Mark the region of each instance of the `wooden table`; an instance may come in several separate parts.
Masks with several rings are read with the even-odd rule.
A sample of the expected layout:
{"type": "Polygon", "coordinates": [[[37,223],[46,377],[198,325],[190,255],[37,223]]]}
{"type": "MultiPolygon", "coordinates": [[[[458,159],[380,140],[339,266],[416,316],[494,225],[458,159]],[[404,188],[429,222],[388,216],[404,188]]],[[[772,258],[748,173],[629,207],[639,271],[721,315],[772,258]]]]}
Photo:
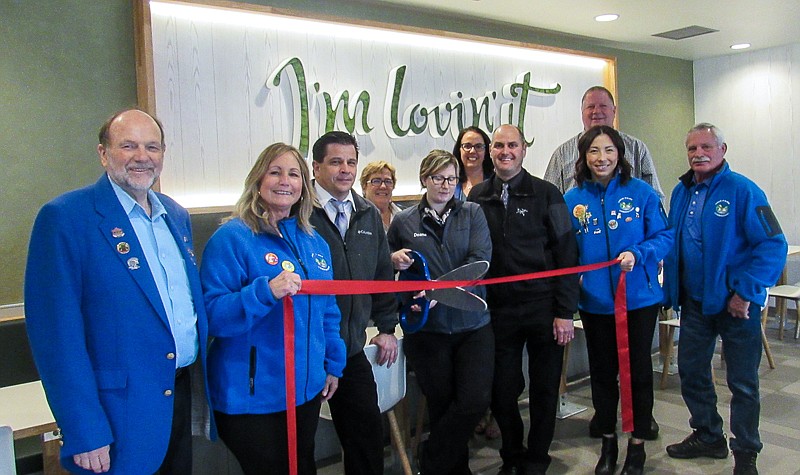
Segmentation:
{"type": "Polygon", "coordinates": [[[51,411],[47,402],[41,381],[32,382],[0,388],[0,425],[6,425],[12,427],[14,440],[35,436],[41,437],[42,443],[44,470],[44,474],[68,474],[61,468],[59,459],[60,449],[60,434],[51,411]]]}

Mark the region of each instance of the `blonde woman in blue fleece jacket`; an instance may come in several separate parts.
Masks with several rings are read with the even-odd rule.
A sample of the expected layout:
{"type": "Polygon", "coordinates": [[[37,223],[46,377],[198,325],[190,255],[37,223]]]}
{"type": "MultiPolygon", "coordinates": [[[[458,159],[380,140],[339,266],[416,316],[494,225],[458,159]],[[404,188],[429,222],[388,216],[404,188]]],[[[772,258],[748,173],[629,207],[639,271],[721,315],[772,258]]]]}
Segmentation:
{"type": "Polygon", "coordinates": [[[653,382],[650,352],[659,306],[665,298],[657,279],[658,264],[670,250],[674,239],[657,192],[648,184],[631,176],[631,167],[625,158],[625,144],[618,132],[609,126],[594,126],[581,137],[578,144],[579,154],[575,173],[576,187],[564,195],[577,235],[581,265],[618,259],[620,265],[585,273],[582,278],[579,308],[585,331],[589,361],[593,403],[599,428],[603,433],[601,456],[595,469],[595,474],[614,474],[618,453],[616,427],[619,392],[617,379],[619,367],[617,355],[614,313],[614,297],[617,280],[621,271],[628,271],[627,288],[628,326],[634,423],[622,475],[642,474],[645,460],[644,439],[650,430],[653,404],[653,382]]]}
{"type": "Polygon", "coordinates": [[[313,202],[308,166],[294,147],[280,143],[270,146],[262,152],[245,181],[245,188],[232,216],[211,238],[204,253],[201,274],[209,320],[209,333],[215,337],[209,351],[209,383],[212,405],[219,420],[219,435],[236,457],[246,474],[288,474],[283,327],[283,296],[294,295],[295,357],[298,474],[315,474],[314,439],[321,401],[329,399],[334,393],[345,364],[345,345],[339,334],[340,313],[333,295],[296,295],[305,279],[333,279],[329,247],[309,223],[313,202]]]}

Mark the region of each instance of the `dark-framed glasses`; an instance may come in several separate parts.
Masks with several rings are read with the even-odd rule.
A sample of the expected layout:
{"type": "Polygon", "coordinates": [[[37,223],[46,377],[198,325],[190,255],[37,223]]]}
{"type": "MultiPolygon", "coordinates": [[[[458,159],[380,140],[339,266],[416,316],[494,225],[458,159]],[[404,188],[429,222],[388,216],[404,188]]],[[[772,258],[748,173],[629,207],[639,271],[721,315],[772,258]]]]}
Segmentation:
{"type": "Polygon", "coordinates": [[[390,188],[394,186],[394,180],[390,178],[382,179],[378,178],[374,178],[370,180],[369,179],[368,183],[376,187],[380,187],[381,185],[382,184],[390,188]]]}
{"type": "Polygon", "coordinates": [[[461,149],[467,152],[471,152],[473,149],[477,152],[483,152],[486,148],[485,144],[479,143],[480,144],[462,143],[461,145],[461,149]]]}
{"type": "Polygon", "coordinates": [[[432,182],[436,185],[442,185],[446,180],[449,185],[453,186],[457,184],[459,180],[459,176],[451,176],[447,177],[440,175],[432,175],[428,178],[430,178],[432,182]]]}

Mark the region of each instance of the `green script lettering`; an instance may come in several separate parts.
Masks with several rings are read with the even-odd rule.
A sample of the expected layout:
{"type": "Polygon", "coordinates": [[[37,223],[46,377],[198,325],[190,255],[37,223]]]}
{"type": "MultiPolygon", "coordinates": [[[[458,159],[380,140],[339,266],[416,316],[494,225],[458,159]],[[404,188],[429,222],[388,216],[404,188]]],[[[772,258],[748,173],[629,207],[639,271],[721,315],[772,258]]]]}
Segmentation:
{"type": "Polygon", "coordinates": [[[368,92],[362,90],[354,104],[351,113],[349,99],[349,91],[345,90],[338,94],[334,100],[329,93],[325,92],[323,94],[326,110],[326,119],[325,132],[337,130],[336,123],[338,114],[339,106],[342,105],[342,119],[344,127],[351,134],[356,131],[356,117],[359,105],[361,105],[361,121],[358,128],[358,135],[367,135],[373,128],[368,125],[368,116],[370,101],[370,96],[368,92]]]}
{"type": "Polygon", "coordinates": [[[270,75],[266,83],[267,89],[274,89],[280,86],[281,82],[281,75],[284,69],[291,66],[291,70],[294,74],[288,76],[291,87],[292,99],[294,106],[299,109],[299,113],[293,114],[294,119],[292,133],[292,144],[299,143],[298,149],[303,156],[307,156],[309,149],[309,111],[308,94],[304,69],[301,60],[295,56],[282,62],[270,75]]]}

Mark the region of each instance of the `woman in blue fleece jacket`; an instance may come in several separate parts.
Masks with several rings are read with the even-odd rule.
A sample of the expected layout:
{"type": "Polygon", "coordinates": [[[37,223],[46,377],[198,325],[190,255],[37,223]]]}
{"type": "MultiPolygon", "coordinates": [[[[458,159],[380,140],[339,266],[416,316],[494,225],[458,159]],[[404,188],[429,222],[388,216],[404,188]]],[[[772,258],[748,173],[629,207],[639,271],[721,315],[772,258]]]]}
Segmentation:
{"type": "Polygon", "coordinates": [[[593,403],[598,427],[603,433],[601,456],[594,472],[598,474],[613,474],[616,467],[618,450],[615,430],[619,397],[618,370],[614,313],[614,294],[621,269],[627,271],[627,302],[634,425],[622,474],[642,474],[645,458],[643,439],[650,430],[653,404],[653,381],[650,351],[659,307],[663,300],[663,293],[658,281],[658,264],[670,251],[674,238],[658,195],[652,187],[640,180],[631,177],[631,167],[625,159],[625,145],[619,133],[610,126],[594,126],[579,139],[575,177],[577,186],[564,196],[577,234],[581,265],[619,259],[620,265],[583,274],[579,307],[585,331],[589,360],[593,403]]]}
{"type": "Polygon", "coordinates": [[[209,388],[220,436],[236,457],[246,474],[288,474],[283,319],[283,296],[294,295],[295,363],[298,474],[315,474],[314,439],[321,401],[329,399],[335,391],[346,361],[344,343],[339,333],[340,313],[334,297],[327,295],[296,295],[305,279],[332,279],[331,257],[327,244],[310,225],[313,197],[308,168],[298,151],[292,146],[279,143],[270,146],[263,151],[245,180],[245,189],[231,217],[211,237],[203,255],[201,277],[209,320],[209,333],[214,337],[208,356],[209,388]]]}

